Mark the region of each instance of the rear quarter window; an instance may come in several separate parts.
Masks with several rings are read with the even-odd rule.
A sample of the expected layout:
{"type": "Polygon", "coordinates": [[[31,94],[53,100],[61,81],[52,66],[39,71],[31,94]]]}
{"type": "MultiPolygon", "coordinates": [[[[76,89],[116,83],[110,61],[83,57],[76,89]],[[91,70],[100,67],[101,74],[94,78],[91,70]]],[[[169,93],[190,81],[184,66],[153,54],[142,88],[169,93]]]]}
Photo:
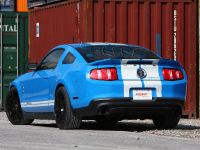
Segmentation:
{"type": "Polygon", "coordinates": [[[64,59],[63,62],[63,64],[71,64],[75,61],[76,57],[70,52],[68,52],[68,53],[64,59]]]}

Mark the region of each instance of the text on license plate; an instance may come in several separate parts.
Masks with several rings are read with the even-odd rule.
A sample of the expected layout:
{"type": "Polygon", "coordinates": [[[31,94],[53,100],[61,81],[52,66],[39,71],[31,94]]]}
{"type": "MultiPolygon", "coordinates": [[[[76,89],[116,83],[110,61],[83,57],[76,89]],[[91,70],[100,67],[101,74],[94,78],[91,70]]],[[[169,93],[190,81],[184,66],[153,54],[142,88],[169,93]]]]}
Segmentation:
{"type": "Polygon", "coordinates": [[[152,90],[133,90],[133,100],[152,100],[152,90]]]}

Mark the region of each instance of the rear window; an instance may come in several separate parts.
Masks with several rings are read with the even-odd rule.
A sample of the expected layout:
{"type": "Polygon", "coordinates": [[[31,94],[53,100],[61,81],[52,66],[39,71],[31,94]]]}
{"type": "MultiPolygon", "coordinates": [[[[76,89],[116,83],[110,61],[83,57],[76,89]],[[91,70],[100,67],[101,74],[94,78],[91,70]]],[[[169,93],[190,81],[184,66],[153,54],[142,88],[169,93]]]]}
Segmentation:
{"type": "Polygon", "coordinates": [[[142,47],[126,46],[109,45],[109,46],[102,45],[100,46],[88,46],[76,48],[78,51],[84,58],[88,63],[100,60],[107,59],[160,59],[160,57],[151,51],[142,47]]]}

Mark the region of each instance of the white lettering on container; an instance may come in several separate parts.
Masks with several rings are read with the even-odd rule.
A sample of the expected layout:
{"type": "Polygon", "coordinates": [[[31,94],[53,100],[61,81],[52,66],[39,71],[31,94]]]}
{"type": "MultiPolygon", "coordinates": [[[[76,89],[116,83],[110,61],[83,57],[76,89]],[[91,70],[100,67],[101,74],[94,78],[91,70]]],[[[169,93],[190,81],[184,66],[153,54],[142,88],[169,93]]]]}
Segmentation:
{"type": "Polygon", "coordinates": [[[40,25],[37,21],[36,26],[36,37],[40,37],[40,25]]]}
{"type": "Polygon", "coordinates": [[[174,60],[178,59],[177,58],[177,10],[174,10],[174,15],[173,13],[174,17],[174,18],[173,22],[174,24],[173,31],[173,50],[174,60]]]}
{"type": "Polygon", "coordinates": [[[0,30],[2,28],[3,32],[17,32],[17,25],[2,25],[2,27],[1,26],[0,24],[0,30]]]}

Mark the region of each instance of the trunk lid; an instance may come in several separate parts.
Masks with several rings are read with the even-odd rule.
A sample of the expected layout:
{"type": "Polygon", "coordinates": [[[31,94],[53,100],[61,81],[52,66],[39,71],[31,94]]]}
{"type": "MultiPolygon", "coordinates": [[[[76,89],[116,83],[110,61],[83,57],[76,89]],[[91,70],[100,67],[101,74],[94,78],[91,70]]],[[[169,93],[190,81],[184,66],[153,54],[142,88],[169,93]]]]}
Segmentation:
{"type": "Polygon", "coordinates": [[[93,66],[98,66],[98,68],[104,67],[106,64],[106,66],[115,67],[117,68],[118,75],[118,79],[121,80],[160,80],[158,65],[159,59],[147,59],[149,60],[141,59],[106,59],[104,60],[96,61],[92,63],[89,64],[93,66]]]}
{"type": "Polygon", "coordinates": [[[180,67],[179,63],[173,60],[165,59],[103,59],[105,60],[101,60],[90,63],[90,65],[94,66],[98,66],[98,68],[107,67],[116,67],[117,69],[118,75],[118,79],[121,80],[128,80],[126,81],[133,80],[131,81],[135,80],[158,81],[163,80],[162,73],[162,69],[165,68],[180,68],[180,67]]]}

